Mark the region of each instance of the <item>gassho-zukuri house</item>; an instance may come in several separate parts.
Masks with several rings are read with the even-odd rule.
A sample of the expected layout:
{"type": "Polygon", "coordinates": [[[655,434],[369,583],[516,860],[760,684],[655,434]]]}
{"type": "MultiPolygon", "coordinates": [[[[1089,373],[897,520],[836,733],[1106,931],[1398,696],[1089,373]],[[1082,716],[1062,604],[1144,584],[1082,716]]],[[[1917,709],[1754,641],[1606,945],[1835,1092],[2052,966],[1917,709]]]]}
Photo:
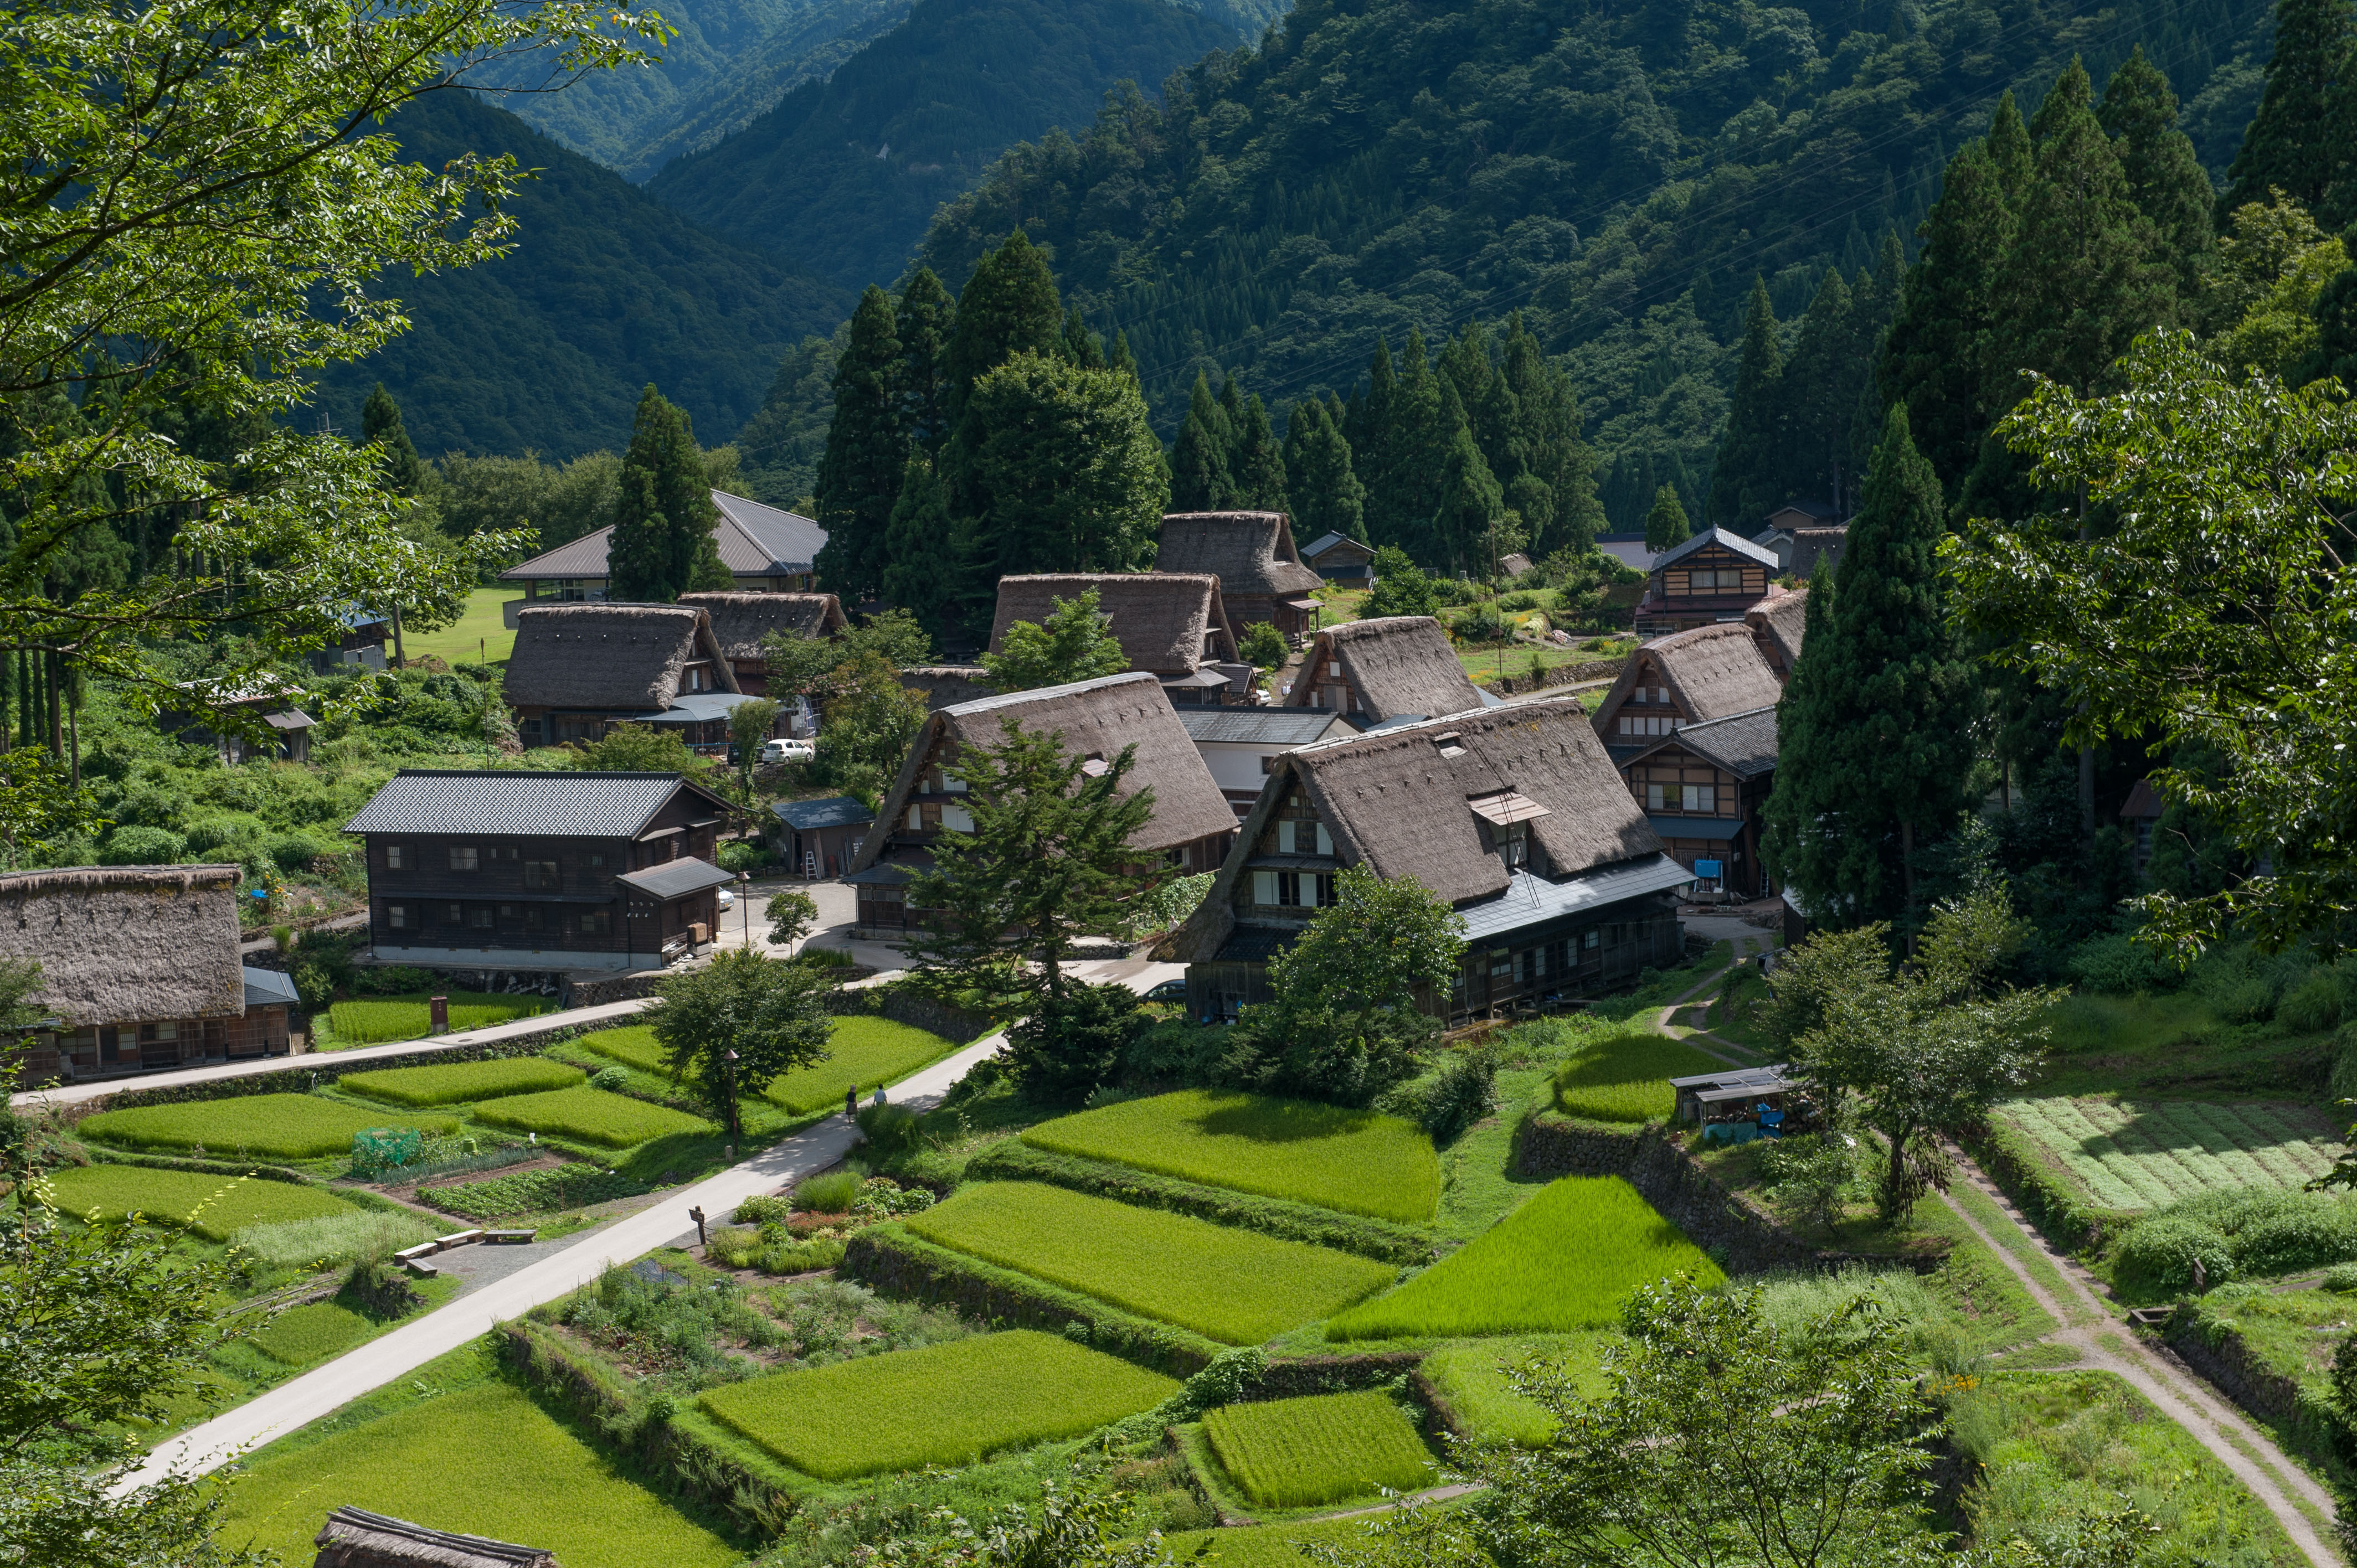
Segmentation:
{"type": "Polygon", "coordinates": [[[709,612],[693,605],[600,602],[552,606],[524,611],[503,679],[503,698],[515,714],[519,737],[525,747],[598,740],[618,724],[643,725],[679,736],[691,748],[710,753],[726,749],[730,710],[753,698],[740,690],[733,662],[717,639],[709,612]]]}
{"type": "Polygon", "coordinates": [[[1516,1002],[1601,990],[1677,961],[1684,948],[1675,895],[1694,875],[1668,856],[1575,698],[1560,697],[1453,714],[1313,744],[1281,755],[1209,895],[1157,956],[1186,963],[1189,1014],[1200,1019],[1233,1019],[1244,1005],[1270,999],[1265,967],[1333,897],[1334,878],[1346,865],[1363,865],[1383,879],[1414,878],[1452,906],[1464,919],[1469,948],[1450,994],[1427,998],[1426,1010],[1446,1019],[1480,1015],[1516,1002]]]}

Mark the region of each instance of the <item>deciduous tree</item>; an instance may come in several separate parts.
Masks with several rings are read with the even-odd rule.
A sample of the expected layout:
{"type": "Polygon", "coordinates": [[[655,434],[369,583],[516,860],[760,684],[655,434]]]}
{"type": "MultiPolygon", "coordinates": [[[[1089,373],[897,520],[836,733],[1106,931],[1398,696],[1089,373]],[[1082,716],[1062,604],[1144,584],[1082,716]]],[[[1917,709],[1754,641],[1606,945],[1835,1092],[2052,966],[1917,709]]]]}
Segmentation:
{"type": "Polygon", "coordinates": [[[823,999],[830,982],[818,971],[751,950],[723,949],[705,966],[682,971],[664,981],[651,1027],[674,1083],[691,1080],[739,1149],[744,1144],[741,1100],[759,1096],[778,1076],[829,1059],[827,1043],[834,1026],[823,999]]]}
{"type": "Polygon", "coordinates": [[[981,662],[994,688],[1006,693],[1114,675],[1127,668],[1127,658],[1101,608],[1099,591],[1091,587],[1070,600],[1052,598],[1050,614],[1039,625],[1017,619],[1004,632],[999,651],[983,653],[981,662]]]}

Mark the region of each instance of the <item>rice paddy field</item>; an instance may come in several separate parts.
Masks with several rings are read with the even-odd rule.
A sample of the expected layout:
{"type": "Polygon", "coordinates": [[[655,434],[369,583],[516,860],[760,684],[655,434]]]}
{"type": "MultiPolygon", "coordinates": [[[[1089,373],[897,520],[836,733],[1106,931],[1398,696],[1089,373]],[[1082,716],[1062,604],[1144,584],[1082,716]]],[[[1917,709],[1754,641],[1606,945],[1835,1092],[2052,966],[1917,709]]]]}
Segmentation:
{"type": "Polygon", "coordinates": [[[2042,1147],[2074,1176],[2097,1205],[2128,1211],[2160,1207],[2199,1192],[2255,1187],[2294,1189],[2331,1168],[2341,1145],[2334,1129],[2320,1112],[2296,1105],[2158,1101],[2123,1102],[2110,1099],[2056,1096],[2008,1101],[1995,1113],[2042,1147]]]}
{"type": "Polygon", "coordinates": [[[377,1126],[404,1126],[433,1133],[453,1133],[458,1124],[455,1117],[358,1107],[318,1095],[281,1093],[139,1107],[101,1112],[80,1121],[76,1134],[127,1148],[186,1151],[200,1147],[221,1158],[256,1155],[287,1159],[326,1157],[349,1151],[355,1134],[377,1126]]]}
{"type": "Polygon", "coordinates": [[[1668,1036],[1646,1033],[1610,1036],[1585,1047],[1558,1071],[1555,1082],[1555,1107],[1565,1113],[1611,1122],[1641,1122],[1673,1114],[1675,1098],[1668,1079],[1726,1069],[1727,1062],[1668,1036]]]}
{"type": "MultiPolygon", "coordinates": [[[[336,1002],[329,1010],[329,1026],[335,1045],[345,1047],[424,1038],[431,1027],[430,998],[423,995],[336,1002]]],[[[453,1032],[492,1026],[553,1011],[555,1004],[547,997],[451,991],[437,993],[447,997],[449,1027],[453,1032]]]]}
{"type": "Polygon", "coordinates": [[[1220,1568],[1298,1568],[1307,1561],[1302,1547],[1306,1542],[1344,1549],[1372,1547],[1365,1519],[1356,1518],[1176,1532],[1166,1536],[1165,1544],[1174,1561],[1184,1565],[1197,1563],[1200,1553],[1210,1552],[1220,1568]]]}
{"type": "Polygon", "coordinates": [[[1206,1412],[1205,1434],[1222,1468],[1253,1501],[1274,1509],[1311,1507],[1373,1494],[1383,1487],[1410,1492],[1427,1485],[1433,1473],[1433,1459],[1414,1425],[1386,1393],[1370,1391],[1231,1405],[1206,1412]]]}
{"type": "Polygon", "coordinates": [[[476,1106],[474,1119],[490,1124],[573,1139],[613,1148],[628,1148],[668,1134],[702,1134],[711,1130],[708,1122],[676,1110],[586,1086],[503,1097],[476,1106]]]}
{"type": "Polygon", "coordinates": [[[231,1490],[220,1538],[225,1544],[272,1547],[284,1563],[308,1562],[317,1553],[311,1541],[328,1512],[344,1503],[451,1530],[548,1549],[568,1568],[734,1568],[744,1554],[631,1480],[523,1393],[501,1381],[436,1394],[405,1409],[303,1443],[276,1445],[245,1463],[243,1477],[231,1490]]]}
{"type": "Polygon", "coordinates": [[[431,1237],[436,1230],[427,1219],[412,1212],[361,1209],[339,1203],[341,1212],[307,1219],[246,1225],[233,1232],[230,1241],[265,1266],[278,1268],[312,1268],[369,1257],[382,1257],[431,1237]]]}
{"type": "Polygon", "coordinates": [[[289,1366],[304,1366],[339,1353],[368,1337],[376,1327],[366,1316],[328,1301],[298,1306],[282,1312],[251,1336],[248,1342],[274,1360],[289,1366]]]}
{"type": "Polygon", "coordinates": [[[841,1106],[847,1090],[856,1089],[863,1097],[956,1051],[958,1043],[920,1028],[875,1015],[836,1016],[829,1041],[830,1060],[781,1076],[768,1086],[763,1097],[791,1114],[800,1115],[841,1106]]]}
{"type": "Polygon", "coordinates": [[[932,1466],[963,1466],[996,1452],[1076,1435],[1159,1403],[1179,1387],[1176,1381],[1063,1338],[1030,1330],[1013,1330],[755,1379],[706,1391],[699,1401],[710,1416],[802,1472],[830,1481],[932,1466]]]}
{"type": "Polygon", "coordinates": [[[370,1097],[412,1106],[440,1105],[568,1088],[582,1083],[587,1076],[581,1069],[539,1057],[518,1058],[445,1064],[349,1074],[339,1079],[339,1088],[370,1097]]]}
{"type": "Polygon", "coordinates": [[[1598,1398],[1609,1391],[1598,1358],[1607,1334],[1600,1333],[1478,1340],[1441,1346],[1424,1358],[1419,1369],[1447,1402],[1465,1433],[1478,1442],[1501,1442],[1535,1448],[1552,1441],[1557,1427],[1554,1417],[1534,1401],[1512,1391],[1510,1375],[1541,1359],[1560,1362],[1582,1397],[1598,1398]]]}
{"type": "Polygon", "coordinates": [[[244,1227],[347,1217],[358,1212],[355,1207],[317,1187],[279,1181],[113,1165],[65,1168],[53,1173],[53,1203],[65,1213],[122,1219],[135,1212],[153,1222],[184,1228],[207,1240],[222,1242],[244,1227]]]}
{"type": "Polygon", "coordinates": [[[1329,1316],[1386,1286],[1398,1275],[1395,1267],[1345,1253],[1039,1184],[998,1181],[965,1187],[942,1203],[902,1220],[915,1233],[957,1251],[1229,1344],[1258,1344],[1288,1328],[1329,1316]]]}
{"type": "Polygon", "coordinates": [[[573,1043],[623,1065],[649,1072],[664,1073],[668,1071],[663,1051],[650,1027],[641,1026],[602,1030],[580,1037],[573,1043]]]}
{"type": "Polygon", "coordinates": [[[1688,1274],[1706,1287],[1724,1282],[1723,1271],[1620,1177],[1566,1177],[1555,1181],[1490,1230],[1394,1291],[1329,1319],[1325,1337],[1334,1341],[1422,1337],[1468,1337],[1600,1328],[1617,1322],[1621,1303],[1637,1287],[1673,1274],[1688,1274]]]}
{"type": "Polygon", "coordinates": [[[1317,1103],[1234,1092],[1192,1090],[1105,1106],[1033,1127],[1022,1135],[1024,1143],[1051,1152],[1114,1162],[1161,1174],[1405,1223],[1420,1223],[1433,1218],[1440,1189],[1439,1164],[1429,1137],[1415,1124],[1400,1118],[1317,1103]]]}

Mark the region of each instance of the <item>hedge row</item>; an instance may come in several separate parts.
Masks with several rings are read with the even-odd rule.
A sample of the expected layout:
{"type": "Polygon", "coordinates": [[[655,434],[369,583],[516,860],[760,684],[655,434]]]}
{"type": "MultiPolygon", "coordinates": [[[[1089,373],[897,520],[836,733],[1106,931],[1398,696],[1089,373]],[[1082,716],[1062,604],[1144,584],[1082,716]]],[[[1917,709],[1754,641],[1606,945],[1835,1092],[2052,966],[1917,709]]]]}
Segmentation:
{"type": "Polygon", "coordinates": [[[1189,1330],[1136,1316],[1100,1301],[967,1256],[922,1239],[897,1222],[869,1227],[850,1239],[840,1272],[860,1279],[884,1294],[950,1305],[970,1319],[1002,1326],[1044,1328],[1168,1374],[1186,1378],[1200,1370],[1226,1348],[1189,1330]]]}
{"type": "Polygon", "coordinates": [[[2046,1235],[2072,1251],[2092,1252],[2100,1250],[2107,1239],[2137,1217],[2095,1207],[2082,1196],[2066,1174],[2055,1168],[2032,1141],[2012,1129],[1991,1121],[1960,1141],[1964,1148],[2006,1194],[2046,1235]]]}
{"type": "Polygon", "coordinates": [[[1423,1231],[1377,1219],[1196,1183],[1112,1164],[1040,1150],[1012,1137],[987,1147],[966,1164],[967,1179],[1025,1180],[1044,1183],[1143,1207],[1173,1212],[1405,1266],[1429,1264],[1439,1251],[1435,1239],[1423,1231]]]}

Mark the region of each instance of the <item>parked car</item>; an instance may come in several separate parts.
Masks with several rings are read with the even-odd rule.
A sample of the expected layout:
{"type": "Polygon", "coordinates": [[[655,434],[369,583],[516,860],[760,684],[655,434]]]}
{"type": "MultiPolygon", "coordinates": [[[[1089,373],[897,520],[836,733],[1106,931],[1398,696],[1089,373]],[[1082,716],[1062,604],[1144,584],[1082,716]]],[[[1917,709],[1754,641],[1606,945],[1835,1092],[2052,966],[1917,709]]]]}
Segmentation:
{"type": "Polygon", "coordinates": [[[732,890],[725,887],[717,891],[717,908],[724,912],[733,908],[736,901],[736,896],[732,890]]]}
{"type": "Polygon", "coordinates": [[[1184,978],[1174,978],[1158,983],[1144,993],[1143,1000],[1154,1003],[1184,1004],[1187,998],[1187,985],[1184,978]]]}
{"type": "Polygon", "coordinates": [[[759,756],[760,765],[772,766],[786,763],[810,763],[815,760],[814,741],[799,738],[775,738],[765,743],[759,756]]]}

